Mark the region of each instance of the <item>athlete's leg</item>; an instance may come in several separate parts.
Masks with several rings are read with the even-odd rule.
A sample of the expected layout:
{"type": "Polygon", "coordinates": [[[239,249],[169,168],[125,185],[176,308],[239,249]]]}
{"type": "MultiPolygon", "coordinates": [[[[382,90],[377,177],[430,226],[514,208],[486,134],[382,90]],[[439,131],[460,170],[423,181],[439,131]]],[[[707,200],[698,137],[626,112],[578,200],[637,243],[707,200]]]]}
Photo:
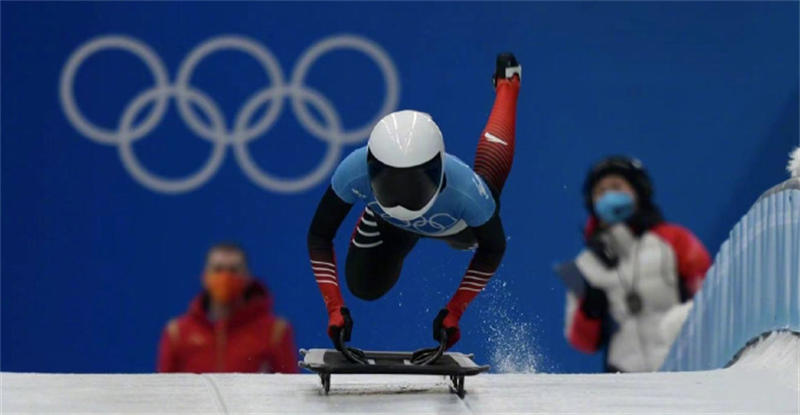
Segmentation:
{"type": "Polygon", "coordinates": [[[357,224],[352,236],[346,260],[346,278],[349,289],[356,297],[366,300],[374,300],[381,297],[392,288],[399,278],[404,259],[419,239],[417,235],[394,226],[377,217],[370,209],[366,208],[357,224]]]}
{"type": "Polygon", "coordinates": [[[510,172],[514,154],[515,142],[515,126],[517,99],[520,86],[519,65],[513,55],[507,54],[501,54],[497,60],[497,69],[495,74],[496,90],[496,96],[492,110],[487,123],[480,137],[475,157],[474,170],[483,177],[498,197],[510,172]]]}

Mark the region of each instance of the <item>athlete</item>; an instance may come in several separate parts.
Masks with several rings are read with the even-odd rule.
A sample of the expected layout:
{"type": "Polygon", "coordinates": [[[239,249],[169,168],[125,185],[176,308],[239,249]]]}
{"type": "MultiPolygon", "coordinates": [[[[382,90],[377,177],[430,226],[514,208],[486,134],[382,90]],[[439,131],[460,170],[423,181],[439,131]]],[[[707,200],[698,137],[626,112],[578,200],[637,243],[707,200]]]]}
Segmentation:
{"type": "Polygon", "coordinates": [[[473,168],[446,152],[442,134],[430,115],[410,110],[391,113],[378,122],[371,133],[367,145],[352,152],[338,166],[313,218],[308,235],[308,247],[312,269],[329,314],[328,333],[337,349],[341,350],[350,338],[353,321],[341,295],[333,239],[343,220],[357,201],[366,205],[352,235],[346,260],[345,273],[348,287],[357,298],[374,301],[387,293],[397,281],[405,258],[421,237],[440,239],[457,249],[474,249],[474,255],[455,294],[433,321],[433,337],[437,342],[445,332],[448,349],[460,339],[459,320],[469,304],[486,285],[498,267],[505,249],[505,235],[499,215],[499,197],[511,168],[514,153],[516,106],[521,77],[521,68],[513,54],[507,53],[498,55],[493,81],[496,97],[488,122],[479,140],[473,168]]]}

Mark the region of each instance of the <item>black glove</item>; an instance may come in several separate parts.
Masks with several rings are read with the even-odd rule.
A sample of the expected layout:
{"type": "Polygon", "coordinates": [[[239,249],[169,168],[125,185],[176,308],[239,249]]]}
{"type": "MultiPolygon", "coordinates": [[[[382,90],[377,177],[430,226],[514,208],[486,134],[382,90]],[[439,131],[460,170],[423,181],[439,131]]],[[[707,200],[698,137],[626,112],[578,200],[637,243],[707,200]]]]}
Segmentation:
{"type": "Polygon", "coordinates": [[[586,242],[587,249],[592,252],[601,263],[608,269],[616,268],[619,263],[619,258],[615,252],[609,248],[605,242],[601,238],[601,233],[598,233],[588,240],[586,242]]]}
{"type": "Polygon", "coordinates": [[[583,299],[581,310],[587,317],[594,319],[602,318],[607,311],[608,307],[608,301],[605,292],[590,285],[588,285],[583,299]]]}
{"type": "Polygon", "coordinates": [[[350,341],[353,324],[353,321],[350,315],[349,309],[345,307],[340,307],[339,309],[329,314],[328,334],[332,341],[336,349],[342,351],[344,346],[343,342],[347,342],[350,341]]]}
{"type": "Polygon", "coordinates": [[[448,349],[454,345],[460,338],[460,330],[458,326],[458,319],[453,317],[452,314],[449,319],[448,316],[450,313],[447,308],[443,308],[438,314],[433,323],[433,337],[437,342],[441,342],[441,336],[443,329],[447,337],[447,341],[446,348],[448,349]]]}

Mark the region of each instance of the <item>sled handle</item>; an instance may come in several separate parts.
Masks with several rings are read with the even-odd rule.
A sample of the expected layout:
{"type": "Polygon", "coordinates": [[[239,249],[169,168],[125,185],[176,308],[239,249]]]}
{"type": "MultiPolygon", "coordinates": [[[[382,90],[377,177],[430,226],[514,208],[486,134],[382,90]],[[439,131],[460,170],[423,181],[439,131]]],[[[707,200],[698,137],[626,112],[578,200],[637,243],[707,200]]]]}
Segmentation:
{"type": "Polygon", "coordinates": [[[339,334],[339,338],[341,347],[341,352],[345,357],[349,361],[353,363],[366,365],[368,364],[365,353],[360,349],[348,346],[345,341],[345,333],[342,329],[339,334]]]}
{"type": "Polygon", "coordinates": [[[441,357],[446,349],[448,339],[446,330],[443,327],[440,332],[440,342],[437,347],[420,349],[413,353],[410,362],[415,365],[425,366],[433,363],[441,357]]]}

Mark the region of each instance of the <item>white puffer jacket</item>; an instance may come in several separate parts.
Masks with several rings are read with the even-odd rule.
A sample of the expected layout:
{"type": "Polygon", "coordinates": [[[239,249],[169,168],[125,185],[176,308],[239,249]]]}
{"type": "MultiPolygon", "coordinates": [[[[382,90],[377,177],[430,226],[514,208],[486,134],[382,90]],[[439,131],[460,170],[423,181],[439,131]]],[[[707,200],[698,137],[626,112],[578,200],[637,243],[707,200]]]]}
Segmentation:
{"type": "MultiPolygon", "coordinates": [[[[575,260],[575,264],[591,287],[602,291],[606,298],[599,303],[603,310],[588,310],[585,300],[570,292],[567,296],[565,335],[572,345],[583,351],[594,352],[607,343],[607,368],[628,372],[653,371],[660,367],[691,306],[691,297],[699,288],[706,271],[710,265],[709,255],[701,243],[686,229],[670,224],[659,224],[637,238],[626,225],[620,223],[594,236],[602,242],[603,251],[584,249],[575,260]],[[638,311],[632,310],[628,296],[639,297],[641,306],[638,311]]],[[[598,308],[596,300],[591,306],[598,308]]]]}

